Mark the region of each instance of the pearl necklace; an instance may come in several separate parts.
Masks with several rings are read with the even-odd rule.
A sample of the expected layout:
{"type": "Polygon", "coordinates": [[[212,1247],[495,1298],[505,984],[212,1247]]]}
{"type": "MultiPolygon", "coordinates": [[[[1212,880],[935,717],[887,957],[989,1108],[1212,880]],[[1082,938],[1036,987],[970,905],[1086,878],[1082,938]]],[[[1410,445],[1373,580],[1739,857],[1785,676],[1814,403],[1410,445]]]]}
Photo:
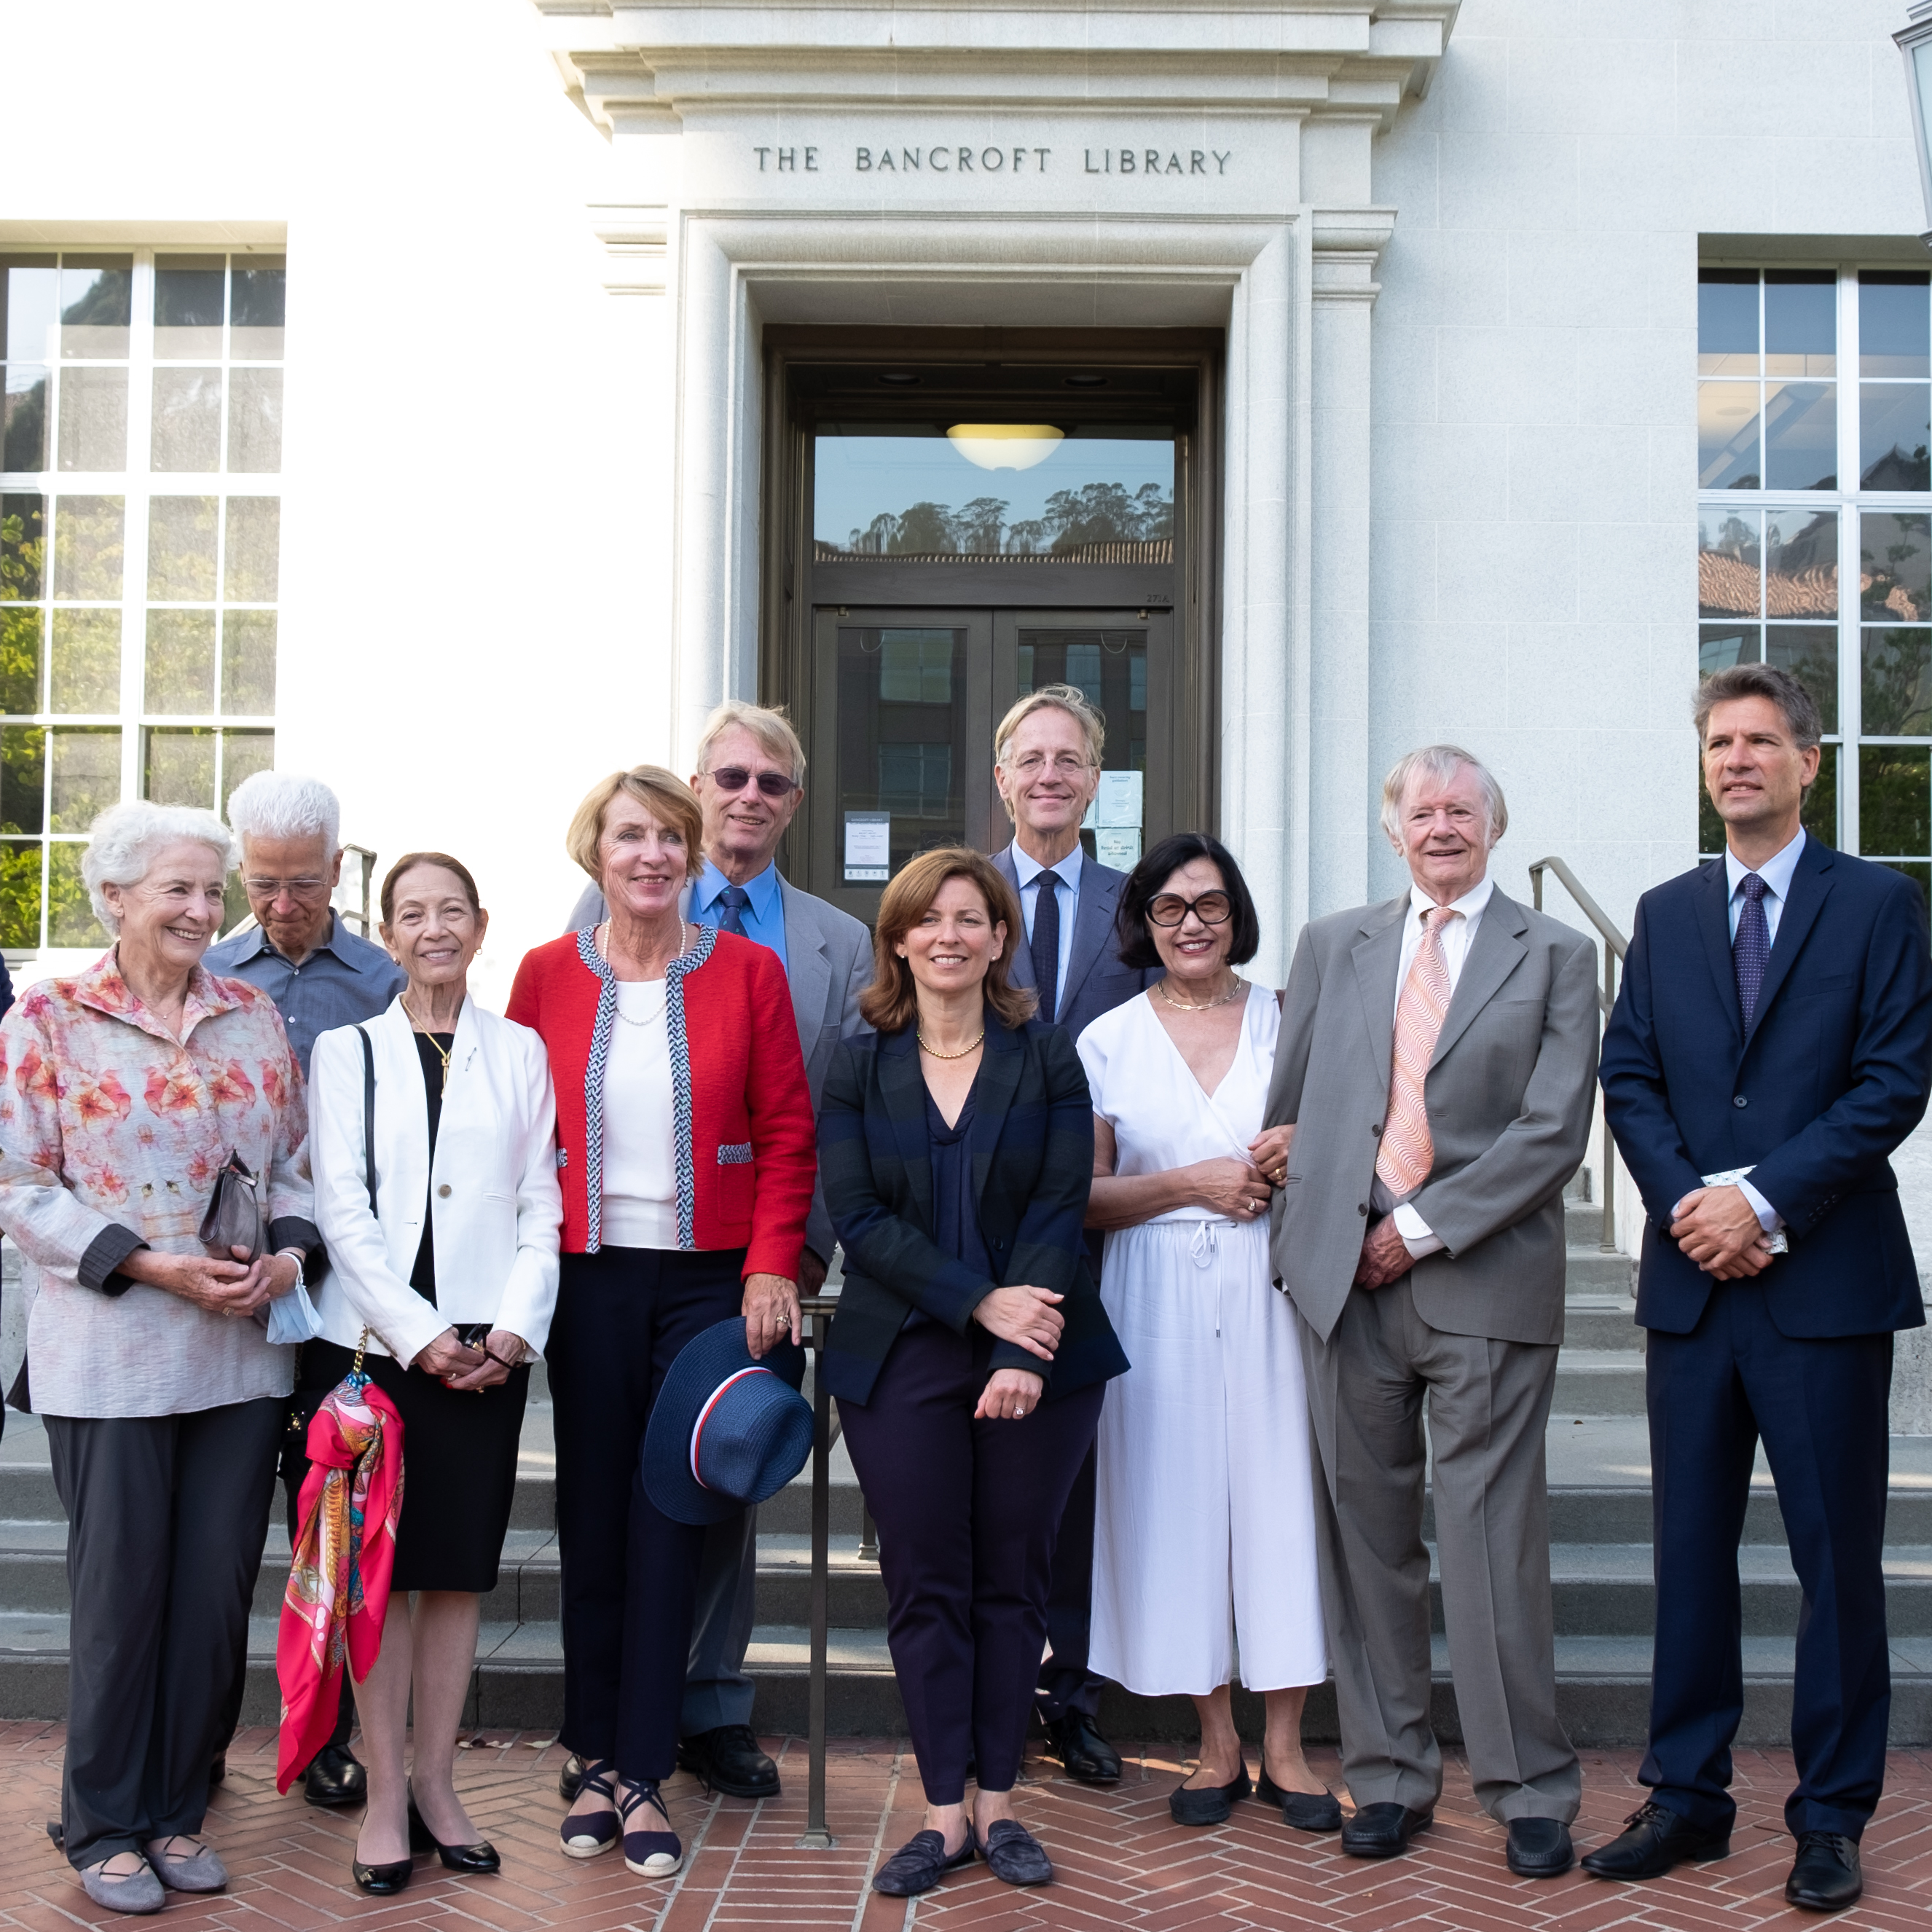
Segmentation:
{"type": "Polygon", "coordinates": [[[953,1053],[944,1053],[930,1046],[925,1040],[922,1033],[916,1030],[916,1040],[921,1049],[932,1057],[941,1060],[956,1060],[968,1056],[982,1044],[986,1035],[983,1028],[982,1032],[975,1040],[958,1052],[953,1053]]]}
{"type": "Polygon", "coordinates": [[[1241,992],[1247,983],[1237,974],[1232,986],[1226,993],[1208,1002],[1196,1004],[1180,1001],[1168,992],[1166,979],[1156,982],[1155,989],[1169,1005],[1178,1010],[1186,1012],[1203,1012],[1214,1010],[1231,1002],[1241,992]]]}

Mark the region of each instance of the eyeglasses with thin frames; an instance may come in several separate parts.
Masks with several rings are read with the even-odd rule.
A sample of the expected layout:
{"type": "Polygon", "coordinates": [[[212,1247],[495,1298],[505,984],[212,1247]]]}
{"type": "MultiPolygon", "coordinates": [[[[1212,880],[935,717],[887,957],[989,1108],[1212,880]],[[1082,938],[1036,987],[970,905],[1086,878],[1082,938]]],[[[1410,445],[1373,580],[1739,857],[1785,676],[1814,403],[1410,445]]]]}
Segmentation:
{"type": "Polygon", "coordinates": [[[1223,892],[1209,892],[1190,902],[1174,894],[1160,894],[1148,906],[1146,916],[1151,922],[1163,928],[1177,928],[1184,924],[1190,912],[1194,913],[1206,926],[1224,925],[1231,919],[1233,908],[1229,896],[1223,892]]]}
{"type": "Polygon", "coordinates": [[[309,901],[326,894],[330,889],[330,880],[322,878],[286,878],[245,877],[243,882],[248,895],[255,898],[277,898],[284,895],[298,901],[309,901]]]}
{"type": "MultiPolygon", "coordinates": [[[[1068,752],[1056,753],[1050,762],[1054,775],[1063,777],[1076,777],[1094,769],[1090,761],[1068,752]]],[[[1024,753],[1014,760],[1011,769],[1019,776],[1030,778],[1038,776],[1047,768],[1048,761],[1045,754],[1037,752],[1024,753]]]]}

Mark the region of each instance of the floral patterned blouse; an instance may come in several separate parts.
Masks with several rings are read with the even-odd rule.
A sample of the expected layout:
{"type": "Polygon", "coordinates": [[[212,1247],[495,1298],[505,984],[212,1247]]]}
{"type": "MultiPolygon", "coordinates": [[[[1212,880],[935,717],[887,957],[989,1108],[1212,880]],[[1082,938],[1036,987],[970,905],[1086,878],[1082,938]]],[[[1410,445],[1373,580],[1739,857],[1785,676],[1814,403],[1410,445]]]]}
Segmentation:
{"type": "Polygon", "coordinates": [[[259,1321],[214,1313],[115,1271],[142,1244],[164,1253],[200,1254],[197,1228],[231,1150],[266,1185],[272,1246],[314,1246],[304,1082],[272,1000],[244,981],[194,970],[178,1040],[130,988],[111,950],[83,974],[34,985],[0,1021],[0,1225],[20,1247],[27,1312],[27,1375],[34,1410],[63,1417],[148,1416],[184,1412],[290,1392],[294,1351],[269,1345],[259,1321]]]}

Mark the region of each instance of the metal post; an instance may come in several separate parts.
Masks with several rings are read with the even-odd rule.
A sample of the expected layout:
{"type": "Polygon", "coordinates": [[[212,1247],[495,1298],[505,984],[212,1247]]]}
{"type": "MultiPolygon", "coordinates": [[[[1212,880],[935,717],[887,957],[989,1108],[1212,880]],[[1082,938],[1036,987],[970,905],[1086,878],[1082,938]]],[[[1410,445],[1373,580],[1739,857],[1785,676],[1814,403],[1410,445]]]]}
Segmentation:
{"type": "Polygon", "coordinates": [[[860,1562],[877,1562],[878,1559],[878,1545],[877,1527],[868,1504],[862,1508],[862,1528],[858,1555],[860,1562]]]}
{"type": "MultiPolygon", "coordinates": [[[[1600,1251],[1610,1255],[1617,1252],[1615,1170],[1616,1155],[1613,1136],[1606,1106],[1603,1133],[1603,1224],[1600,1241],[1600,1251]]],[[[1614,1010],[1616,994],[1616,954],[1607,941],[1603,945],[1605,1018],[1614,1010]]]]}
{"type": "Polygon", "coordinates": [[[808,1824],[796,1848],[829,1850],[838,1843],[827,1828],[826,1814],[830,1425],[830,1396],[823,1375],[824,1348],[830,1320],[828,1311],[814,1307],[809,1314],[814,1359],[808,1704],[808,1824]]]}

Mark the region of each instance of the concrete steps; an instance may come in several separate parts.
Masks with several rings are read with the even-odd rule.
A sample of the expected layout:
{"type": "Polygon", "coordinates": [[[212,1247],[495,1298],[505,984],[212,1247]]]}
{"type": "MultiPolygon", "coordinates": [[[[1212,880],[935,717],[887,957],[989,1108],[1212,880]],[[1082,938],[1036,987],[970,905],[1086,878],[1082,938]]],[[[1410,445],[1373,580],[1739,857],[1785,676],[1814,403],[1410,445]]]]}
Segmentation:
{"type": "MultiPolygon", "coordinates": [[[[1600,1210],[1574,1199],[1566,1210],[1570,1243],[1566,1327],[1547,1443],[1560,1708],[1575,1740],[1591,1746],[1641,1742],[1646,1729],[1653,1607],[1648,1448],[1643,1411],[1642,1333],[1634,1326],[1631,1262],[1600,1250],[1600,1210]]],[[[514,1504],[497,1588],[484,1602],[472,1718],[484,1726],[550,1729],[561,1712],[559,1556],[554,1532],[554,1440],[548,1383],[538,1371],[526,1420],[514,1504]]],[[[66,1669],[65,1532],[38,1420],[10,1414],[0,1451],[0,1717],[58,1718],[64,1706],[66,1669]]],[[[904,1714],[885,1642],[885,1599],[876,1564],[860,1558],[862,1502],[842,1444],[833,1450],[830,1724],[843,1734],[902,1733],[904,1714]]],[[[1896,1744],[1932,1742],[1932,1438],[1894,1438],[1886,1575],[1894,1683],[1892,1736],[1896,1744]]],[[[800,1732],[806,1727],[810,1508],[809,1480],[802,1478],[760,1510],[758,1623],[748,1662],[760,1685],[757,1721],[762,1729],[800,1732]]],[[[1774,1493],[1760,1461],[1739,1552],[1748,1690],[1741,1743],[1777,1743],[1788,1738],[1792,1660],[1799,1605],[1774,1493]]],[[[272,1721],[278,1705],[272,1674],[276,1618],[289,1556],[279,1522],[266,1546],[250,1633],[250,1721],[272,1721]]],[[[1114,1688],[1102,1703],[1102,1727],[1136,1737],[1191,1736],[1193,1717],[1186,1700],[1139,1700],[1114,1688]]],[[[1460,1736],[1438,1598],[1436,1605],[1436,1722],[1444,1738],[1460,1736]]],[[[1334,1736],[1333,1694],[1323,1686],[1309,1700],[1310,1736],[1334,1736]]],[[[1242,1722],[1258,1724],[1259,1701],[1237,1692],[1242,1722]]]]}

